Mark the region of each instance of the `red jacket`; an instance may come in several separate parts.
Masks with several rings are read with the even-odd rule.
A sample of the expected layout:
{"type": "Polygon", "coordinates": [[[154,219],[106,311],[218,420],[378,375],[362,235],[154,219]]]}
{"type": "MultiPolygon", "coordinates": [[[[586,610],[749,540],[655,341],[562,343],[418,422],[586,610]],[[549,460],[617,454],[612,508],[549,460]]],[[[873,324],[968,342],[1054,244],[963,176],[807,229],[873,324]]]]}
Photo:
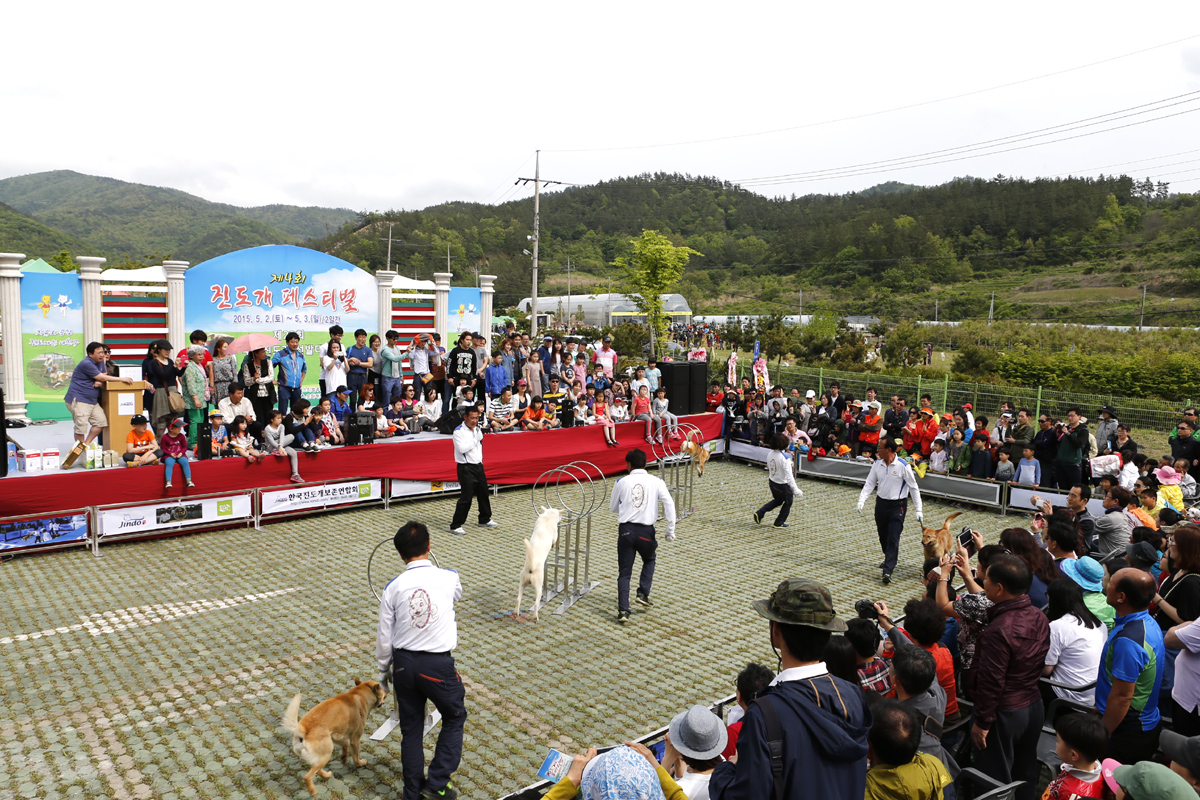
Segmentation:
{"type": "Polygon", "coordinates": [[[909,427],[905,428],[904,440],[905,448],[911,453],[919,453],[926,457],[930,455],[933,441],[938,433],[938,423],[932,419],[925,421],[918,419],[909,427]]]}

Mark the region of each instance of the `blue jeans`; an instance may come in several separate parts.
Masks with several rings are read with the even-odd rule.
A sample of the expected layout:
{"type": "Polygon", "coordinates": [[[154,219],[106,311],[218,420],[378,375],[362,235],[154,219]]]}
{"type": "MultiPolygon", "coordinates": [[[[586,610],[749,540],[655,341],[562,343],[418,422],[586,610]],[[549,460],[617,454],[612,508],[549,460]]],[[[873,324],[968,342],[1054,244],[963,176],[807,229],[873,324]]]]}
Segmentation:
{"type": "Polygon", "coordinates": [[[392,650],[393,686],[397,698],[401,735],[401,757],[404,786],[403,800],[417,800],[423,788],[437,792],[445,789],[461,760],[463,731],[467,715],[465,707],[465,690],[450,653],[434,653],[392,650]],[[422,734],[427,700],[431,701],[442,715],[441,729],[426,778],[422,734]]]}
{"type": "Polygon", "coordinates": [[[171,482],[173,475],[175,464],[179,463],[185,480],[191,481],[190,464],[186,455],[177,458],[172,456],[167,456],[164,458],[165,474],[165,482],[171,482]]]}
{"type": "Polygon", "coordinates": [[[301,444],[301,445],[310,444],[316,441],[315,433],[306,425],[296,426],[294,435],[297,442],[301,444]]]}
{"type": "Polygon", "coordinates": [[[291,405],[294,401],[301,399],[302,395],[301,387],[290,387],[282,384],[278,387],[279,403],[279,409],[285,418],[290,413],[291,405]]]}
{"type": "Polygon", "coordinates": [[[401,392],[404,384],[402,377],[393,378],[384,376],[382,379],[382,395],[376,399],[390,406],[393,399],[393,395],[401,392]]]}

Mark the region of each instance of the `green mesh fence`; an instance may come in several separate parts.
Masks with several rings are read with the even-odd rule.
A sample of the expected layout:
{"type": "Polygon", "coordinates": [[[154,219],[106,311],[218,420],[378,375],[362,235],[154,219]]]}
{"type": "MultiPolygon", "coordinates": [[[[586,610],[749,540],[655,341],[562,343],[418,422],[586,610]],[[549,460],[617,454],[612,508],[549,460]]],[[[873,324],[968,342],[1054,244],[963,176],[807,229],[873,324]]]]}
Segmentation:
{"type": "MultiPolygon", "coordinates": [[[[862,373],[798,366],[770,368],[771,382],[784,385],[789,392],[794,387],[804,391],[811,388],[820,392],[826,390],[831,382],[838,381],[842,393],[862,400],[869,385],[875,387],[886,408],[888,398],[895,393],[907,397],[909,408],[915,406],[921,393],[932,397],[935,410],[941,413],[971,402],[975,414],[983,414],[993,421],[1002,401],[1012,401],[1018,409],[1027,408],[1034,414],[1047,413],[1056,418],[1065,419],[1067,408],[1078,406],[1093,428],[1101,406],[1112,405],[1116,410],[1118,419],[1130,425],[1132,438],[1150,446],[1166,437],[1181,418],[1181,411],[1191,400],[1165,401],[1081,392],[1077,393],[1030,387],[1024,387],[862,373]]],[[[725,364],[713,364],[713,379],[725,380],[725,364]]],[[[739,377],[750,377],[749,364],[739,363],[739,377]]]]}

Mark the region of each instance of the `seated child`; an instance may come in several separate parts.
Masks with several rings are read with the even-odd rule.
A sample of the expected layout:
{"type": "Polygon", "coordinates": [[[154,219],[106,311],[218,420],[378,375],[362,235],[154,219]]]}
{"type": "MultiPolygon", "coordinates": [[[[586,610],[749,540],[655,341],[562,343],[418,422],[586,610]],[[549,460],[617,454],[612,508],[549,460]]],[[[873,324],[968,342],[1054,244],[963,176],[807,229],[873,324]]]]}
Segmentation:
{"type": "Polygon", "coordinates": [[[1009,453],[1005,450],[1000,450],[998,454],[999,462],[996,464],[993,479],[997,481],[1010,482],[1014,480],[1016,472],[1015,465],[1011,462],[1009,453]]]}
{"type": "Polygon", "coordinates": [[[573,409],[575,426],[585,426],[594,422],[594,415],[587,402],[587,397],[583,394],[576,395],[576,401],[573,409]]]}
{"type": "MultiPolygon", "coordinates": [[[[625,398],[621,397],[614,399],[609,407],[609,413],[611,418],[614,423],[621,423],[629,420],[627,402],[625,398]]],[[[600,402],[599,397],[596,402],[600,402]]]]}
{"type": "Polygon", "coordinates": [[[550,422],[543,407],[543,401],[540,395],[532,398],[529,408],[526,409],[520,421],[521,425],[524,430],[550,430],[550,422]]]}
{"type": "Polygon", "coordinates": [[[948,470],[948,457],[945,439],[935,439],[932,444],[932,451],[929,460],[929,471],[941,474],[946,474],[948,470]]]}
{"type": "Polygon", "coordinates": [[[593,416],[594,423],[602,426],[606,445],[610,447],[617,446],[618,443],[615,437],[615,424],[611,416],[608,404],[602,397],[594,399],[593,416]]]}
{"type": "Polygon", "coordinates": [[[321,400],[319,407],[323,412],[320,418],[320,430],[315,431],[319,441],[323,441],[327,446],[344,445],[345,441],[341,426],[332,410],[330,398],[326,397],[321,400]]]}
{"type": "Polygon", "coordinates": [[[643,421],[645,425],[645,441],[652,444],[656,441],[652,437],[653,418],[651,412],[651,400],[648,387],[643,386],[632,400],[632,421],[643,421]]]}
{"type": "Polygon", "coordinates": [[[653,419],[657,421],[657,442],[663,443],[664,427],[672,439],[679,437],[678,426],[678,417],[668,410],[669,404],[666,398],[666,388],[661,386],[655,392],[655,397],[651,403],[651,414],[653,419]]]}
{"type": "Polygon", "coordinates": [[[134,415],[131,420],[132,429],[127,436],[126,452],[121,456],[127,467],[135,467],[155,463],[163,456],[163,451],[159,449],[155,435],[148,427],[150,421],[143,415],[134,415]]]}
{"type": "Polygon", "coordinates": [[[504,387],[497,399],[489,400],[488,423],[491,430],[497,433],[511,431],[517,428],[518,422],[513,413],[511,391],[509,387],[504,387]]]}
{"type": "Polygon", "coordinates": [[[238,415],[232,420],[230,441],[233,452],[245,458],[250,462],[261,461],[266,458],[266,454],[254,449],[255,441],[248,431],[248,423],[244,415],[238,415]]]}
{"type": "Polygon", "coordinates": [[[301,399],[293,402],[290,411],[284,422],[284,428],[287,433],[293,436],[299,450],[315,453],[319,451],[315,435],[309,426],[310,419],[309,410],[311,403],[307,400],[301,399]]]}
{"type": "Polygon", "coordinates": [[[171,421],[168,430],[161,439],[161,447],[164,454],[163,462],[165,467],[165,488],[170,489],[175,465],[179,464],[188,487],[196,486],[191,479],[190,466],[187,454],[188,447],[186,434],[183,433],[185,422],[183,418],[176,418],[171,421]]]}
{"type": "Polygon", "coordinates": [[[1074,713],[1061,716],[1056,720],[1056,754],[1062,761],[1060,772],[1050,783],[1042,797],[1051,800],[1067,800],[1071,798],[1099,798],[1103,796],[1104,783],[1100,760],[1108,750],[1108,736],[1100,717],[1090,714],[1074,713]]]}
{"type": "Polygon", "coordinates": [[[229,433],[223,419],[223,413],[215,409],[209,413],[209,419],[211,431],[211,450],[213,459],[235,455],[234,451],[230,446],[229,433]]]}
{"type": "Polygon", "coordinates": [[[269,413],[269,422],[263,429],[264,449],[267,453],[275,455],[277,458],[288,457],[292,470],[290,480],[295,483],[304,482],[298,472],[298,459],[296,450],[290,446],[295,439],[293,435],[287,432],[283,424],[283,414],[277,409],[272,409],[269,413]]]}
{"type": "MultiPolygon", "coordinates": [[[[386,438],[391,437],[397,432],[397,426],[385,416],[385,408],[381,405],[376,405],[374,409],[375,415],[375,438],[386,438]]],[[[406,427],[404,432],[408,433],[406,427]]]]}
{"type": "Polygon", "coordinates": [[[466,408],[476,408],[477,406],[474,395],[474,387],[467,385],[462,385],[456,389],[455,400],[455,409],[465,412],[466,408]]]}

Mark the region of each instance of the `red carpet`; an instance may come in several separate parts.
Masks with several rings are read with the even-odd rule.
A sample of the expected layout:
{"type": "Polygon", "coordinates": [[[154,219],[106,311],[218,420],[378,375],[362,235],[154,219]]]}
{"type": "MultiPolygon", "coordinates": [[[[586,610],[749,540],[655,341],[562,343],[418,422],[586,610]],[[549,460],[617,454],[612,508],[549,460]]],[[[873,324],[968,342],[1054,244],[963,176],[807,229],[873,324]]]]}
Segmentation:
{"type": "MultiPolygon", "coordinates": [[[[625,452],[642,444],[652,458],[644,439],[644,423],[626,423],[617,426],[618,448],[605,447],[602,429],[597,426],[551,431],[489,435],[484,438],[484,465],[489,482],[504,485],[532,484],[545,470],[576,460],[591,461],[607,475],[623,472],[625,452]]],[[[50,515],[69,509],[130,502],[152,502],[168,496],[164,488],[162,467],[127,468],[88,471],[80,469],[0,480],[0,516],[50,515]]],[[[307,482],[362,477],[441,481],[457,480],[451,437],[442,436],[435,439],[389,442],[353,447],[332,448],[315,455],[300,454],[300,473],[307,482]]],[[[260,464],[250,464],[239,458],[191,462],[191,469],[196,488],[186,491],[195,494],[290,484],[288,460],[271,457],[260,464]]],[[[720,436],[722,415],[704,414],[681,418],[702,430],[706,441],[720,436]]],[[[170,497],[184,494],[182,477],[177,469],[170,497]]]]}

